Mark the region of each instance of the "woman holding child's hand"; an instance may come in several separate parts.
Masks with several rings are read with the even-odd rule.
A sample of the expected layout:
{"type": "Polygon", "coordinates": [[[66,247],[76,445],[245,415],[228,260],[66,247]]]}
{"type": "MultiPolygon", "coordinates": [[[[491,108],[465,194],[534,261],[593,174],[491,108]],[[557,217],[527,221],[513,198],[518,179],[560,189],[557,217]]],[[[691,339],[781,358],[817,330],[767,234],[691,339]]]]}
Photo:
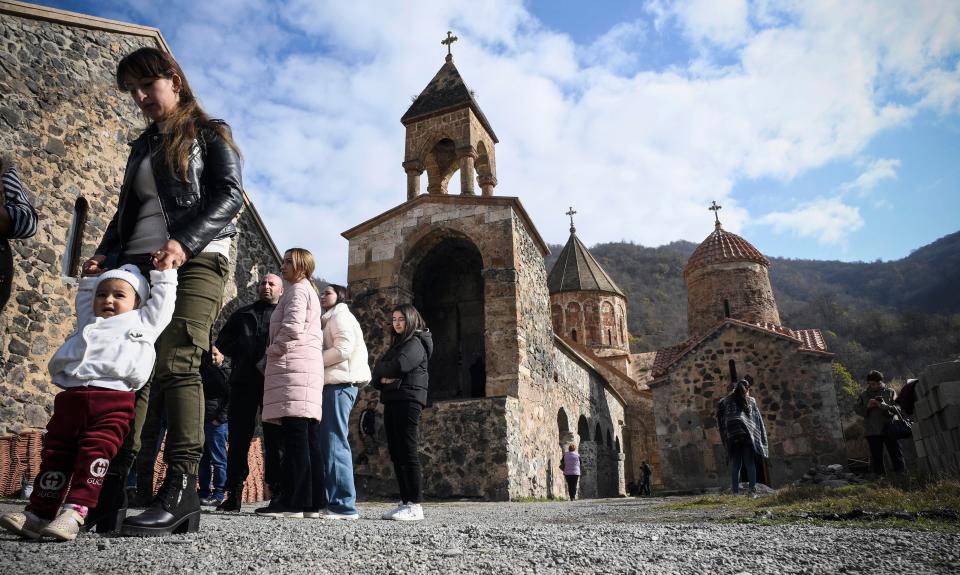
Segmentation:
{"type": "Polygon", "coordinates": [[[141,434],[147,445],[157,441],[161,411],[167,415],[166,455],[167,471],[165,481],[147,511],[123,522],[124,535],[160,535],[197,528],[200,508],[195,479],[203,448],[203,400],[199,369],[201,354],[209,348],[209,330],[221,308],[228,268],[231,239],[238,232],[232,222],[243,202],[239,151],[225,122],[212,119],[201,109],[180,66],[167,52],[145,47],[125,56],[117,67],[116,80],[121,90],[128,92],[148,122],[148,128],[132,143],[116,211],[95,254],[83,264],[83,275],[95,276],[128,262],[136,265],[145,273],[150,269],[178,269],[178,286],[173,320],[157,341],[157,359],[152,382],[138,392],[135,419],[122,449],[112,461],[93,520],[99,531],[112,531],[111,517],[121,516],[126,504],[124,484],[139,451],[141,434]]]}

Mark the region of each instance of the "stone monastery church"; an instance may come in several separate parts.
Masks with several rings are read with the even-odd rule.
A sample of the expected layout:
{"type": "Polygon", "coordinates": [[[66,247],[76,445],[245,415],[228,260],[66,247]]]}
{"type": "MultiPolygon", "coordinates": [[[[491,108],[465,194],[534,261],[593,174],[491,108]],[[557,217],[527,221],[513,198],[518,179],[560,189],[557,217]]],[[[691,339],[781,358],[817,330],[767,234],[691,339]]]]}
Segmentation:
{"type": "MultiPolygon", "coordinates": [[[[644,354],[630,354],[627,327],[628,298],[577,237],[571,213],[570,237],[549,275],[543,261],[549,250],[517,197],[497,195],[496,135],[448,53],[444,64],[400,119],[407,131],[403,167],[407,176],[407,201],[342,233],[349,242],[348,284],[373,357],[385,350],[389,308],[405,301],[416,305],[433,333],[436,348],[430,363],[429,407],[424,411],[421,432],[425,489],[429,496],[499,499],[562,496],[565,492],[559,461],[570,442],[577,445],[582,459],[581,487],[584,498],[622,495],[628,482],[638,481],[643,460],[654,466],[654,484],[666,489],[697,489],[727,486],[726,459],[716,427],[715,405],[737,379],[749,373],[755,380],[753,391],[767,422],[772,457],[762,470],[765,481],[775,485],[800,477],[813,463],[845,462],[845,452],[831,370],[831,358],[817,329],[796,331],[781,325],[767,273],[769,261],[746,240],[717,226],[690,258],[684,276],[688,285],[690,338],[669,348],[644,354]],[[448,182],[460,170],[460,193],[450,193],[448,182]],[[426,172],[426,194],[419,193],[426,172]]],[[[355,453],[364,453],[355,469],[361,493],[389,495],[393,487],[385,445],[371,449],[355,438],[355,453]]],[[[376,395],[366,391],[360,402],[376,395]]]]}
{"type": "MultiPolygon", "coordinates": [[[[781,325],[767,273],[768,260],[746,240],[717,227],[692,255],[684,273],[689,295],[689,339],[657,352],[630,354],[627,326],[628,296],[602,268],[577,235],[571,215],[570,237],[549,274],[543,259],[550,251],[517,196],[497,195],[496,134],[447,52],[447,60],[401,118],[407,134],[403,164],[407,180],[406,201],[342,233],[349,243],[348,283],[372,359],[386,350],[388,311],[396,303],[414,302],[434,333],[435,351],[430,364],[429,407],[423,411],[421,444],[426,496],[501,499],[566,496],[559,461],[570,443],[576,444],[582,459],[581,496],[604,497],[624,494],[628,483],[639,480],[642,461],[652,463],[655,485],[665,489],[697,489],[726,486],[725,459],[713,415],[716,402],[738,378],[749,373],[769,431],[771,456],[763,477],[774,486],[798,477],[813,463],[844,462],[845,454],[828,353],[818,330],[794,330],[781,325]],[[452,175],[460,170],[460,191],[447,189],[452,175]]],[[[43,366],[72,327],[72,304],[80,258],[94,249],[115,207],[127,142],[143,128],[136,106],[114,88],[112,73],[120,56],[144,45],[169,49],[159,30],[8,0],[0,0],[0,36],[6,41],[0,81],[0,145],[15,157],[42,219],[37,237],[12,243],[16,252],[13,298],[0,316],[0,433],[44,426],[52,408],[53,393],[43,366]]],[[[279,254],[253,204],[245,197],[223,316],[255,296],[253,288],[263,273],[279,268],[279,254]]],[[[396,487],[380,425],[373,440],[352,433],[359,495],[392,496],[396,487]]],[[[377,397],[373,390],[364,390],[358,405],[377,397]]],[[[510,190],[508,173],[500,187],[510,190]]],[[[356,429],[359,407],[350,426],[356,429]]]]}

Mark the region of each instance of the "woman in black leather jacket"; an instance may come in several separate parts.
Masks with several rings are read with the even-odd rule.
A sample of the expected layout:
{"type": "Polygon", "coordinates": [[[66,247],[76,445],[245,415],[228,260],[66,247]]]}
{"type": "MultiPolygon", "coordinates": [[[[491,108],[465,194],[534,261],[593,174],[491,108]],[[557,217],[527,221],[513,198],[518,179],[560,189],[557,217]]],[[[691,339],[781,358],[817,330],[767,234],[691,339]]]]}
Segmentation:
{"type": "Polygon", "coordinates": [[[154,48],[141,48],[121,59],[115,76],[119,87],[130,94],[150,125],[131,145],[117,209],[94,256],[84,264],[84,275],[96,275],[124,263],[133,263],[146,270],[164,262],[179,270],[175,317],[156,342],[157,358],[153,380],[138,393],[136,417],[124,446],[110,466],[95,513],[87,519],[87,525],[96,524],[99,532],[113,532],[123,518],[126,505],[123,486],[140,446],[141,428],[145,442],[156,441],[161,412],[167,416],[165,459],[168,467],[165,481],[147,511],[123,522],[122,532],[131,535],[160,535],[198,529],[200,512],[196,476],[203,449],[203,416],[202,383],[199,371],[202,353],[210,349],[209,329],[220,311],[228,269],[231,238],[237,233],[232,222],[243,202],[239,152],[225,123],[210,119],[200,107],[179,64],[168,54],[154,48]]]}
{"type": "Polygon", "coordinates": [[[418,431],[421,412],[427,403],[428,377],[428,362],[433,350],[432,336],[415,307],[409,304],[400,304],[391,311],[392,331],[391,347],[378,359],[372,372],[371,384],[381,392],[381,401],[384,405],[384,424],[389,451],[400,490],[401,502],[399,506],[383,515],[383,519],[410,521],[423,520],[422,501],[422,473],[418,450],[418,431]]]}

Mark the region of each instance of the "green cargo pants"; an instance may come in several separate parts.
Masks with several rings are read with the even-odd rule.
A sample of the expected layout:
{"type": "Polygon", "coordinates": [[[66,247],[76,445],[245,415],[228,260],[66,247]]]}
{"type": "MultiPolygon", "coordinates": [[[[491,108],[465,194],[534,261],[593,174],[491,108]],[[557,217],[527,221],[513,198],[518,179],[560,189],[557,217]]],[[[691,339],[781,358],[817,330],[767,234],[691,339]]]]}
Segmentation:
{"type": "Polygon", "coordinates": [[[170,472],[196,474],[204,443],[203,427],[204,403],[202,384],[199,371],[202,353],[210,349],[209,332],[222,307],[222,300],[229,267],[227,257],[213,253],[201,253],[179,268],[176,306],[172,320],[156,342],[156,363],[151,381],[137,392],[134,421],[123,446],[111,465],[111,472],[126,475],[134,464],[142,442],[151,445],[158,440],[161,419],[165,418],[167,426],[165,461],[170,472]],[[148,402],[152,417],[147,418],[148,402]]]}

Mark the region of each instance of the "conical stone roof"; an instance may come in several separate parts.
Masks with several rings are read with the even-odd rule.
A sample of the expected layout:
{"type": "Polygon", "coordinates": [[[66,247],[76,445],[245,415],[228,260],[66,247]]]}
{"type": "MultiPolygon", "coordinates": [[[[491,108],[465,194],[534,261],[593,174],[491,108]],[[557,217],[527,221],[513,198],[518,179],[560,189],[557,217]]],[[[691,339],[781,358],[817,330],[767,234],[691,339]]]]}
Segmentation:
{"type": "Polygon", "coordinates": [[[572,230],[570,237],[560,254],[548,277],[548,287],[550,294],[572,291],[597,291],[610,292],[625,297],[622,291],[594,258],[586,247],[572,230]]]}
{"type": "Polygon", "coordinates": [[[416,99],[401,119],[401,123],[406,125],[416,120],[463,107],[470,107],[474,112],[495,143],[499,142],[491,126],[476,101],[471,91],[466,85],[453,62],[452,57],[448,57],[445,63],[416,99]]]}
{"type": "Polygon", "coordinates": [[[746,240],[735,234],[723,230],[718,221],[714,230],[695,250],[689,259],[683,273],[685,277],[694,271],[713,264],[739,262],[753,262],[769,267],[769,260],[756,248],[746,240]]]}

